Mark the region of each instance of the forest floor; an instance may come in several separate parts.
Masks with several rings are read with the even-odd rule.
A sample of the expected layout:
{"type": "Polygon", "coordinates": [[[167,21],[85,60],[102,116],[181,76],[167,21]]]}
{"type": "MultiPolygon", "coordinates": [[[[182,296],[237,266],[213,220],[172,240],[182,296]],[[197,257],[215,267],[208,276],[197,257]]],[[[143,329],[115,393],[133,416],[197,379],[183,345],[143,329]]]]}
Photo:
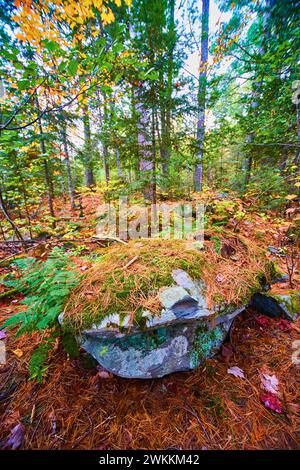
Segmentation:
{"type": "MultiPolygon", "coordinates": [[[[28,363],[33,350],[40,340],[40,333],[16,337],[12,330],[6,336],[7,364],[0,366],[0,443],[4,447],[16,425],[21,433],[21,448],[26,449],[228,449],[296,449],[300,447],[300,366],[292,362],[295,341],[300,341],[300,320],[292,324],[281,319],[269,319],[249,309],[235,320],[228,343],[224,344],[218,356],[192,372],[174,374],[155,380],[130,380],[119,378],[90,367],[83,356],[70,360],[58,341],[53,351],[47,376],[41,384],[28,379],[28,363]],[[266,407],[261,382],[261,373],[275,374],[279,383],[280,408],[276,412],[266,407]],[[244,378],[228,374],[228,368],[238,366],[244,372],[244,378]]],[[[228,229],[238,228],[240,233],[266,249],[270,246],[280,249],[291,222],[291,210],[279,216],[272,211],[256,212],[250,202],[234,201],[241,206],[246,215],[238,222],[233,216],[227,220],[228,229]]],[[[63,201],[56,201],[60,234],[66,239],[86,239],[94,235],[96,219],[95,207],[101,202],[98,195],[87,195],[83,197],[84,217],[79,219],[78,212],[70,212],[63,201]]],[[[0,324],[25,306],[19,305],[22,295],[0,298],[0,324]]],[[[56,243],[53,238],[41,242],[28,254],[41,258],[56,243]]],[[[268,254],[286,275],[289,261],[275,251],[268,254]]],[[[11,256],[17,251],[13,245],[1,245],[1,259],[11,256]]],[[[288,280],[272,287],[277,292],[288,292],[290,288],[288,280]]],[[[299,288],[300,274],[297,270],[293,278],[294,288],[299,288]]],[[[89,243],[87,250],[102,250],[96,243],[89,243]]],[[[12,269],[6,266],[0,268],[0,276],[12,269]]]]}

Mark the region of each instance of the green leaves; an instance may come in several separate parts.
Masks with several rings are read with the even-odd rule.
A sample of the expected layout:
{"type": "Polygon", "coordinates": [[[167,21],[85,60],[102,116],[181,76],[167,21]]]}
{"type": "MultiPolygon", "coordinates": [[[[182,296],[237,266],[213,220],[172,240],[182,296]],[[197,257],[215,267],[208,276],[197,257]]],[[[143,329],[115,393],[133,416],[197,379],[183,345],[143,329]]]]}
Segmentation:
{"type": "Polygon", "coordinates": [[[24,90],[28,89],[30,86],[31,85],[29,80],[21,80],[17,82],[18,89],[21,91],[24,90]]]}
{"type": "Polygon", "coordinates": [[[61,53],[62,51],[62,50],[57,42],[52,40],[44,40],[43,43],[44,47],[50,52],[57,52],[61,53]]]}
{"type": "Polygon", "coordinates": [[[47,363],[50,354],[53,349],[53,344],[58,336],[58,332],[54,329],[50,334],[34,351],[31,357],[29,364],[29,378],[35,380],[40,383],[46,375],[49,368],[49,364],[48,366],[47,363]]]}
{"type": "Polygon", "coordinates": [[[77,60],[73,59],[69,62],[68,67],[68,72],[69,72],[71,76],[75,76],[76,73],[78,68],[78,64],[77,60]]]}

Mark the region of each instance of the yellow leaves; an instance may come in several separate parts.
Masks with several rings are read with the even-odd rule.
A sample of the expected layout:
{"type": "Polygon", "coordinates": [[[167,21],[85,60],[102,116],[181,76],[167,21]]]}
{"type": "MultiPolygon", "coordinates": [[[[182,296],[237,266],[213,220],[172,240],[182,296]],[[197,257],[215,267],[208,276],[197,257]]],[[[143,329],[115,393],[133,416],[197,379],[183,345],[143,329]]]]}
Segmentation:
{"type": "Polygon", "coordinates": [[[129,51],[124,51],[119,55],[122,56],[124,58],[129,57],[133,55],[134,55],[134,53],[129,51]]]}
{"type": "Polygon", "coordinates": [[[288,195],[284,198],[287,199],[289,201],[294,199],[298,197],[296,194],[292,194],[288,195]]]}
{"type": "Polygon", "coordinates": [[[101,12],[101,18],[103,22],[103,25],[105,25],[109,24],[113,22],[115,18],[113,13],[111,9],[109,8],[107,8],[101,12]]]}
{"type": "Polygon", "coordinates": [[[299,189],[300,185],[300,181],[295,183],[295,187],[298,187],[299,189]]]}
{"type": "Polygon", "coordinates": [[[16,349],[12,351],[18,358],[21,358],[23,355],[24,354],[22,350],[20,349],[16,349]]]}
{"type": "Polygon", "coordinates": [[[27,150],[31,147],[29,146],[23,146],[19,148],[19,152],[27,152],[27,150]]]}
{"type": "Polygon", "coordinates": [[[15,0],[14,3],[15,7],[18,8],[20,7],[22,2],[20,1],[22,0],[15,0]]]}
{"type": "Polygon", "coordinates": [[[26,37],[21,33],[16,33],[15,35],[18,40],[22,42],[26,41],[26,37]]]}
{"type": "Polygon", "coordinates": [[[87,98],[83,95],[85,94],[82,94],[78,96],[78,100],[82,105],[86,105],[88,102],[87,98]]]}
{"type": "MultiPolygon", "coordinates": [[[[124,0],[125,3],[129,8],[132,4],[132,0],[124,0]]],[[[121,6],[122,2],[121,0],[114,0],[114,3],[119,7],[121,6]]]]}
{"type": "Polygon", "coordinates": [[[93,0],[94,7],[100,11],[102,9],[103,5],[103,0],[93,0]]]}
{"type": "MultiPolygon", "coordinates": [[[[43,40],[49,40],[54,41],[60,44],[63,39],[61,24],[62,23],[72,29],[77,29],[73,42],[74,45],[84,40],[86,34],[86,30],[84,26],[88,20],[95,17],[95,9],[99,12],[104,26],[110,24],[115,21],[115,16],[109,5],[109,0],[81,0],[80,2],[76,0],[41,0],[37,1],[27,0],[15,0],[14,4],[18,9],[16,13],[12,18],[17,23],[19,30],[15,35],[18,40],[23,42],[27,41],[36,48],[39,53],[43,53],[43,40]]],[[[117,7],[121,7],[123,0],[112,0],[117,7]]],[[[97,37],[99,33],[98,29],[91,32],[92,37],[97,37]]],[[[130,7],[133,0],[124,0],[125,4],[130,7]]]]}

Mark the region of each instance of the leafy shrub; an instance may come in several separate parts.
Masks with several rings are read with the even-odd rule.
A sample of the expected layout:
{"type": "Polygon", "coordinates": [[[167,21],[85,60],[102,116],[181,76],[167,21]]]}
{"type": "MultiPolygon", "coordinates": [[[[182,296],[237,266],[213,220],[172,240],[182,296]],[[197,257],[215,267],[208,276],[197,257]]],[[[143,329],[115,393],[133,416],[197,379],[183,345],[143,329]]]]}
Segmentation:
{"type": "MultiPolygon", "coordinates": [[[[1,327],[11,327],[19,326],[17,335],[45,330],[49,333],[43,341],[33,353],[29,366],[30,377],[35,378],[40,381],[45,374],[47,369],[45,363],[53,347],[54,341],[60,334],[57,318],[62,311],[71,290],[76,286],[80,279],[80,275],[75,269],[75,265],[71,262],[70,257],[73,253],[67,253],[61,248],[55,247],[51,252],[47,260],[43,262],[30,257],[14,261],[21,275],[19,278],[5,281],[5,284],[16,289],[20,292],[24,292],[26,296],[21,303],[27,307],[26,311],[17,313],[8,319],[1,327]]],[[[71,342],[66,340],[62,342],[66,347],[71,342]]]]}

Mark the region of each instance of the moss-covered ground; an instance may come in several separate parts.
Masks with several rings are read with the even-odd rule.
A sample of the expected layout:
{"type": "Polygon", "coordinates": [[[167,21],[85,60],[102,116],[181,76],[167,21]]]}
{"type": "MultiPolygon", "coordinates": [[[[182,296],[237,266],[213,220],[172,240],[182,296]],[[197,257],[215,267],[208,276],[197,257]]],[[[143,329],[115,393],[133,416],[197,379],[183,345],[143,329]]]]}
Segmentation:
{"type": "Polygon", "coordinates": [[[181,269],[187,272],[193,280],[204,280],[206,300],[209,306],[218,313],[232,307],[248,302],[252,293],[260,289],[262,284],[271,274],[270,264],[255,245],[251,245],[236,236],[218,236],[222,252],[216,252],[214,236],[205,245],[202,251],[196,248],[191,242],[180,240],[163,240],[147,239],[131,241],[126,245],[122,244],[105,249],[101,257],[85,272],[83,280],[73,291],[65,307],[64,328],[68,330],[79,331],[99,322],[108,316],[117,313],[122,318],[129,315],[132,323],[143,325],[142,311],[147,310],[154,314],[158,314],[162,307],[158,294],[161,288],[175,284],[171,274],[174,269],[181,269]]]}

